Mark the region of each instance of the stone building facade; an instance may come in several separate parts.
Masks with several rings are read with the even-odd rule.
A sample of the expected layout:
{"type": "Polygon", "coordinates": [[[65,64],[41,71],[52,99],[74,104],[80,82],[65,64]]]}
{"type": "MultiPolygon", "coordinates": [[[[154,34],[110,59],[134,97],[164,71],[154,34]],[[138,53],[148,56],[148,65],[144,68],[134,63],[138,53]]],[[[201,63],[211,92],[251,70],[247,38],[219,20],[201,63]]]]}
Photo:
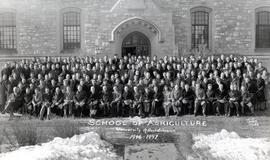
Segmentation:
{"type": "MultiPolygon", "coordinates": [[[[140,46],[143,53],[146,53],[151,56],[155,55],[160,56],[186,55],[193,51],[197,50],[195,43],[199,42],[204,54],[233,54],[268,57],[270,52],[270,47],[256,47],[256,13],[260,11],[268,13],[270,6],[270,0],[135,0],[31,0],[0,0],[0,13],[13,13],[15,16],[15,35],[12,43],[15,47],[11,49],[4,47],[0,49],[0,55],[5,56],[20,56],[33,55],[46,56],[50,55],[55,56],[99,56],[119,54],[133,52],[140,46]],[[70,49],[65,49],[64,15],[68,11],[79,13],[79,17],[74,16],[78,21],[79,31],[75,31],[78,39],[77,47],[70,49]],[[193,28],[200,30],[200,26],[196,28],[192,26],[194,22],[194,17],[192,17],[194,12],[207,13],[207,19],[201,20],[207,23],[207,31],[203,30],[204,37],[194,34],[193,28]],[[127,37],[133,33],[130,42],[127,37]],[[134,35],[141,43],[134,41],[134,35]],[[137,48],[127,46],[135,44],[137,48]]],[[[270,36],[270,30],[266,27],[263,31],[270,36]]],[[[263,40],[267,42],[270,38],[266,36],[263,40]]],[[[204,16],[198,15],[199,19],[204,16]]]]}

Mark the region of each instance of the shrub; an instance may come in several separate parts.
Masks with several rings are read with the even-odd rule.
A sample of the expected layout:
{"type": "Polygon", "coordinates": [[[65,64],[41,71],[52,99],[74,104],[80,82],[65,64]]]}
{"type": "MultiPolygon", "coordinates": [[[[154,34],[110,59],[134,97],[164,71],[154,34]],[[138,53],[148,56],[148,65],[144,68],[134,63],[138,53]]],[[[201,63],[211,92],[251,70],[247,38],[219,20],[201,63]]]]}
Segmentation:
{"type": "Polygon", "coordinates": [[[55,137],[67,138],[67,137],[69,138],[74,136],[75,135],[81,134],[80,129],[79,123],[70,121],[71,120],[54,120],[54,123],[52,127],[53,127],[53,133],[55,137]]]}
{"type": "Polygon", "coordinates": [[[34,122],[12,122],[10,125],[11,130],[9,132],[5,130],[4,131],[4,137],[8,140],[9,144],[13,146],[14,147],[27,146],[31,145],[35,145],[40,141],[41,137],[38,133],[37,131],[38,129],[37,124],[34,122]]]}

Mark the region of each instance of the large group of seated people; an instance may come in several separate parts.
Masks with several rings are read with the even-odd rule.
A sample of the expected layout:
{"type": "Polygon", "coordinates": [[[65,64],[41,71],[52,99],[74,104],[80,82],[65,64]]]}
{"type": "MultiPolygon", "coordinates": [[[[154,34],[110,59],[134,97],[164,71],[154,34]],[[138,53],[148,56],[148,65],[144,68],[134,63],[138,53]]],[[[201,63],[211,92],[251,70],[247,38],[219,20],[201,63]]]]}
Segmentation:
{"type": "Polygon", "coordinates": [[[23,60],[10,63],[6,63],[1,72],[0,97],[4,105],[2,113],[9,112],[12,118],[14,111],[42,119],[50,119],[55,116],[66,117],[87,117],[96,118],[119,117],[131,117],[138,116],[142,117],[161,116],[179,116],[190,114],[206,116],[211,115],[235,116],[254,115],[255,108],[263,109],[266,100],[265,91],[265,86],[268,81],[267,71],[257,59],[231,55],[227,56],[223,55],[218,56],[196,57],[192,55],[186,57],[166,56],[160,59],[155,56],[151,58],[146,56],[125,56],[120,58],[115,54],[111,59],[106,56],[101,58],[91,57],[36,57],[30,60],[23,60]]]}

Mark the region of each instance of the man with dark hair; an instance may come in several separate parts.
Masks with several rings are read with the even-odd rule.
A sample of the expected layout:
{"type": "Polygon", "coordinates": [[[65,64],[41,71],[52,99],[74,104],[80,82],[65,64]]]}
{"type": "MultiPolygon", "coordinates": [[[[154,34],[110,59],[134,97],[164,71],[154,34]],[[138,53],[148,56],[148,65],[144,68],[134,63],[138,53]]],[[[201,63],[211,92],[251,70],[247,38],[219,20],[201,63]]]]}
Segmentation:
{"type": "Polygon", "coordinates": [[[108,114],[112,113],[110,111],[110,104],[112,96],[110,92],[109,92],[107,87],[105,84],[102,88],[102,99],[99,101],[101,102],[100,107],[103,112],[103,116],[112,116],[108,114]]]}
{"type": "Polygon", "coordinates": [[[58,76],[58,71],[56,69],[55,64],[52,64],[51,66],[51,70],[48,72],[52,75],[52,79],[57,80],[58,76]]]}
{"type": "Polygon", "coordinates": [[[39,118],[42,120],[44,117],[45,111],[47,111],[47,117],[48,121],[50,119],[49,115],[50,111],[49,110],[51,109],[49,109],[51,105],[52,99],[51,93],[48,87],[45,87],[45,91],[43,95],[43,100],[41,109],[39,118]]]}
{"type": "Polygon", "coordinates": [[[126,87],[125,85],[124,90],[124,91],[122,95],[122,116],[126,116],[128,114],[130,116],[131,116],[133,112],[133,108],[132,104],[133,96],[132,92],[127,85],[126,87]]]}
{"type": "Polygon", "coordinates": [[[60,87],[56,87],[55,92],[52,99],[52,104],[49,110],[49,114],[50,116],[51,112],[57,115],[62,115],[63,110],[63,106],[64,96],[60,89],[60,87]]]}
{"type": "Polygon", "coordinates": [[[241,94],[237,89],[236,85],[231,84],[230,86],[229,99],[229,106],[227,114],[227,116],[231,116],[231,111],[234,107],[236,109],[236,113],[238,117],[240,116],[240,112],[239,111],[240,107],[239,102],[241,94]]]}
{"type": "Polygon", "coordinates": [[[57,83],[55,79],[51,79],[51,83],[49,87],[51,91],[55,91],[55,90],[58,86],[57,87],[57,83]]]}
{"type": "Polygon", "coordinates": [[[74,93],[70,87],[68,86],[67,85],[66,90],[64,93],[64,101],[63,105],[64,113],[64,117],[67,117],[72,115],[74,103],[74,93]]]}
{"type": "Polygon", "coordinates": [[[178,86],[180,85],[176,84],[173,91],[172,92],[172,99],[173,97],[172,102],[172,104],[174,112],[178,116],[180,115],[182,110],[181,108],[182,104],[181,103],[183,98],[182,95],[182,89],[178,86]]]}
{"type": "Polygon", "coordinates": [[[215,93],[214,89],[213,91],[213,87],[212,83],[209,83],[207,87],[206,94],[206,98],[207,106],[209,113],[209,114],[213,114],[214,112],[214,105],[213,105],[216,100],[215,93]]]}
{"type": "Polygon", "coordinates": [[[195,96],[196,94],[195,103],[194,112],[194,116],[197,116],[199,107],[201,106],[202,108],[202,112],[203,116],[206,116],[206,100],[205,102],[206,97],[205,92],[201,85],[197,83],[196,85],[195,96]]]}
{"type": "Polygon", "coordinates": [[[87,105],[88,103],[90,114],[89,112],[90,118],[95,118],[93,117],[97,116],[98,111],[99,107],[99,103],[100,97],[99,93],[97,92],[95,87],[93,86],[91,86],[90,91],[90,96],[87,101],[87,105]]]}
{"type": "Polygon", "coordinates": [[[4,114],[8,111],[10,114],[10,119],[12,120],[14,116],[13,111],[14,113],[14,109],[16,105],[18,96],[19,90],[16,86],[15,88],[14,86],[13,91],[9,96],[7,102],[3,111],[2,110],[2,114],[4,114]]]}
{"type": "MultiPolygon", "coordinates": [[[[261,108],[261,111],[263,107],[262,106],[264,105],[263,102],[264,104],[266,100],[265,93],[265,83],[264,78],[263,80],[260,73],[257,74],[257,80],[256,78],[257,84],[256,82],[257,87],[256,98],[257,101],[256,102],[258,105],[260,110],[261,108]]],[[[266,103],[265,106],[266,105],[267,105],[266,103]]]]}
{"type": "Polygon", "coordinates": [[[164,87],[163,96],[164,100],[163,98],[163,106],[166,118],[167,117],[168,117],[170,113],[170,110],[172,106],[172,98],[173,98],[172,96],[172,92],[170,91],[168,86],[166,84],[164,87]]]}
{"type": "Polygon", "coordinates": [[[9,63],[5,63],[3,68],[1,72],[1,75],[5,75],[10,76],[12,72],[12,68],[11,68],[9,63]]]}
{"type": "Polygon", "coordinates": [[[113,90],[113,99],[110,105],[111,109],[110,107],[110,112],[113,117],[120,116],[125,116],[127,115],[123,114],[123,110],[124,106],[123,105],[121,110],[122,95],[119,91],[116,85],[115,87],[114,85],[113,90]]]}
{"type": "Polygon", "coordinates": [[[34,108],[29,108],[30,110],[30,114],[33,115],[38,116],[39,113],[41,108],[42,100],[42,94],[39,89],[40,88],[35,88],[33,97],[32,102],[32,107],[34,108]]]}
{"type": "Polygon", "coordinates": [[[76,95],[75,93],[74,100],[75,107],[74,110],[74,115],[77,117],[82,117],[82,110],[84,109],[86,101],[86,97],[87,99],[85,91],[84,92],[81,85],[78,85],[76,95]]]}
{"type": "Polygon", "coordinates": [[[228,97],[227,91],[224,89],[224,85],[223,84],[219,84],[219,87],[217,91],[216,92],[215,97],[217,100],[218,101],[214,102],[213,106],[214,106],[216,111],[216,115],[219,116],[220,114],[221,108],[223,108],[225,112],[225,116],[227,115],[228,111],[227,112],[228,108],[228,103],[227,99],[228,97]]]}
{"type": "Polygon", "coordinates": [[[192,111],[194,110],[192,110],[194,102],[195,93],[194,92],[190,87],[189,84],[185,84],[185,86],[183,92],[182,107],[187,113],[192,114],[192,111]]]}
{"type": "Polygon", "coordinates": [[[240,104],[241,106],[242,114],[245,114],[245,110],[246,106],[248,107],[251,113],[251,115],[254,115],[254,107],[251,101],[251,95],[247,90],[245,86],[241,86],[241,100],[240,104]]]}
{"type": "Polygon", "coordinates": [[[11,76],[9,76],[9,78],[7,82],[7,94],[8,96],[13,93],[13,88],[16,87],[16,83],[13,77],[11,76]]]}
{"type": "Polygon", "coordinates": [[[158,86],[154,86],[153,90],[154,92],[153,99],[151,107],[151,112],[150,116],[159,116],[161,112],[161,108],[163,101],[163,96],[161,91],[160,93],[158,86]]]}
{"type": "Polygon", "coordinates": [[[142,111],[142,94],[139,90],[137,86],[134,86],[133,101],[132,108],[130,110],[130,114],[128,115],[132,116],[132,117],[137,115],[137,113],[140,117],[144,117],[144,115],[142,111]]]}
{"type": "Polygon", "coordinates": [[[151,103],[153,99],[153,94],[150,90],[149,87],[145,87],[145,90],[143,96],[143,113],[147,118],[150,114],[151,110],[151,103]]]}
{"type": "Polygon", "coordinates": [[[4,74],[1,78],[0,85],[0,113],[3,109],[4,110],[5,105],[7,100],[7,84],[8,80],[7,79],[7,75],[4,74]]]}
{"type": "Polygon", "coordinates": [[[33,94],[30,89],[31,88],[27,87],[24,95],[24,100],[23,109],[23,113],[28,113],[28,108],[32,108],[32,102],[33,94]]]}

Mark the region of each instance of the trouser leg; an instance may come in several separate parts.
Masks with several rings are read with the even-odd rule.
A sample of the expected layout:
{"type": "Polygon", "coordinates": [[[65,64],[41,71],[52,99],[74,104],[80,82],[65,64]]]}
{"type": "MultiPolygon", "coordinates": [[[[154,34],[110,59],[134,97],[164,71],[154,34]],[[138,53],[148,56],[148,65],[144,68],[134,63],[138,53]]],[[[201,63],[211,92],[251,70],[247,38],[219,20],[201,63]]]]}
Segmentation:
{"type": "MultiPolygon", "coordinates": [[[[112,112],[113,117],[122,116],[124,115],[124,110],[125,109],[121,108],[121,103],[119,102],[113,102],[111,108],[112,106],[111,110],[111,114],[112,112]]],[[[122,105],[122,107],[125,107],[125,105],[122,105]]]]}
{"type": "Polygon", "coordinates": [[[109,103],[105,103],[104,116],[108,116],[109,114],[109,103]]]}
{"type": "Polygon", "coordinates": [[[105,107],[106,109],[106,104],[100,104],[100,109],[102,110],[102,114],[104,114],[101,116],[106,116],[106,111],[105,107]]]}
{"type": "Polygon", "coordinates": [[[70,117],[73,113],[73,104],[71,102],[68,106],[68,111],[70,117]]]}
{"type": "Polygon", "coordinates": [[[109,110],[110,114],[109,112],[110,116],[112,116],[113,117],[117,115],[118,113],[116,105],[114,102],[111,102],[109,110]]]}
{"type": "Polygon", "coordinates": [[[189,107],[187,107],[189,111],[189,114],[192,114],[193,105],[192,101],[188,101],[188,105],[187,106],[189,107]]]}
{"type": "Polygon", "coordinates": [[[7,103],[3,112],[4,113],[8,111],[9,111],[11,119],[13,116],[14,118],[13,110],[14,112],[14,107],[13,103],[7,103]]]}
{"type": "Polygon", "coordinates": [[[233,102],[229,102],[229,105],[227,109],[227,115],[230,116],[231,114],[231,109],[233,108],[234,104],[233,102]]]}
{"type": "Polygon", "coordinates": [[[113,113],[114,111],[114,116],[124,116],[125,115],[124,111],[126,111],[122,108],[126,106],[122,105],[123,106],[121,109],[121,103],[120,102],[116,102],[116,103],[113,104],[115,105],[113,109],[114,110],[113,113]]]}
{"type": "Polygon", "coordinates": [[[200,103],[200,101],[195,101],[194,111],[194,115],[197,115],[197,113],[200,103]]]}
{"type": "Polygon", "coordinates": [[[51,111],[51,107],[47,107],[47,119],[49,120],[50,119],[51,111]]]}
{"type": "Polygon", "coordinates": [[[169,104],[164,104],[165,116],[169,116],[169,104]]]}
{"type": "Polygon", "coordinates": [[[130,112],[129,116],[133,117],[134,115],[135,117],[135,108],[136,106],[131,104],[130,107],[130,112]]]}
{"type": "Polygon", "coordinates": [[[251,114],[254,114],[254,105],[250,103],[249,110],[250,108],[251,114]]]}
{"type": "Polygon", "coordinates": [[[137,106],[139,116],[144,116],[142,105],[140,102],[137,106]]]}
{"type": "Polygon", "coordinates": [[[82,107],[78,105],[77,104],[75,111],[75,116],[77,117],[81,117],[82,113],[82,107]]]}
{"type": "Polygon", "coordinates": [[[206,114],[206,108],[207,104],[205,103],[203,104],[202,105],[202,112],[205,117],[206,114]]]}
{"type": "Polygon", "coordinates": [[[174,102],[172,105],[174,112],[175,113],[177,114],[175,115],[180,115],[181,111],[180,102],[174,102]]]}
{"type": "Polygon", "coordinates": [[[242,102],[240,104],[241,110],[241,112],[244,116],[245,112],[245,104],[246,103],[242,102]]]}
{"type": "Polygon", "coordinates": [[[37,116],[39,116],[42,105],[40,103],[37,107],[37,116]]]}
{"type": "Polygon", "coordinates": [[[178,110],[176,104],[176,102],[173,102],[172,105],[172,109],[173,107],[174,114],[178,114],[178,110]]]}
{"type": "Polygon", "coordinates": [[[151,116],[155,115],[156,109],[156,102],[154,100],[151,104],[151,112],[150,114],[151,116]]]}
{"type": "Polygon", "coordinates": [[[46,105],[42,105],[40,112],[39,119],[43,120],[41,119],[43,119],[46,108],[46,105]]]}
{"type": "Polygon", "coordinates": [[[144,102],[142,108],[143,106],[143,113],[145,116],[149,116],[150,110],[150,103],[148,102],[144,102]]]}
{"type": "Polygon", "coordinates": [[[238,117],[240,115],[239,110],[239,106],[238,102],[234,102],[234,105],[236,109],[236,113],[238,117]]]}
{"type": "Polygon", "coordinates": [[[178,102],[177,105],[178,112],[178,116],[181,115],[182,110],[182,106],[181,102],[178,102]]]}
{"type": "Polygon", "coordinates": [[[216,102],[215,104],[214,102],[214,105],[216,109],[216,114],[219,115],[220,115],[221,102],[220,104],[220,102],[216,102]]]}

